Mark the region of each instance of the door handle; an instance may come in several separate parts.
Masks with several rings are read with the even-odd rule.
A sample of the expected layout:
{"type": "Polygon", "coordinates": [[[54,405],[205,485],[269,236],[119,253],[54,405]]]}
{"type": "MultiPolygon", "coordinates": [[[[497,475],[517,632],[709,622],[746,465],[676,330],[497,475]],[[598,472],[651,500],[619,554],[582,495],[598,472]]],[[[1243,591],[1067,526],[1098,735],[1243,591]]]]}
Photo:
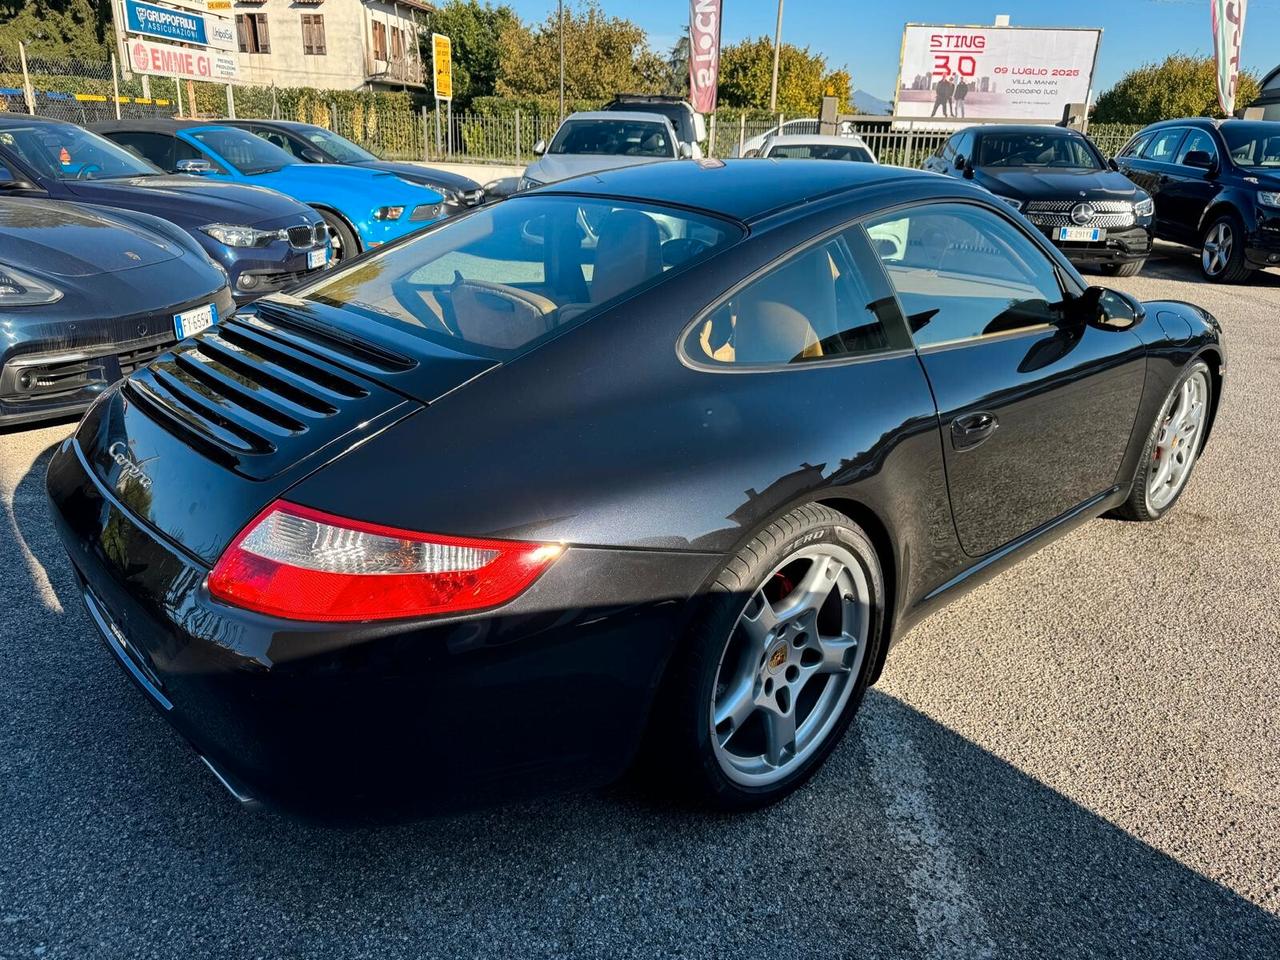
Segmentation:
{"type": "Polygon", "coordinates": [[[985,412],[963,415],[953,420],[951,426],[953,448],[957,450],[970,449],[980,444],[990,437],[998,426],[998,418],[993,414],[985,412]]]}

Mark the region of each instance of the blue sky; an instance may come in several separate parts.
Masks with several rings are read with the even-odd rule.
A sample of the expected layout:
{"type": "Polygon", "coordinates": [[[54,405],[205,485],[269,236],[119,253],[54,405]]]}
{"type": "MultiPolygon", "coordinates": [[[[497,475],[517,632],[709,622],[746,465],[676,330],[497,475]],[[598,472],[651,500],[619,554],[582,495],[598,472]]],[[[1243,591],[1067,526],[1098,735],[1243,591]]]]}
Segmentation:
{"type": "MultiPolygon", "coordinates": [[[[783,39],[824,54],[832,66],[848,65],[856,86],[884,99],[893,99],[903,23],[908,22],[951,24],[991,24],[998,13],[1009,13],[1013,25],[1102,27],[1104,31],[1095,84],[1099,92],[1111,85],[1131,67],[1174,51],[1208,54],[1212,51],[1209,0],[1019,0],[1015,2],[973,2],[969,0],[926,0],[853,2],[836,0],[784,0],[783,39]]],[[[631,19],[645,28],[655,49],[668,48],[687,21],[688,0],[600,0],[606,12],[631,19]]],[[[1264,73],[1280,62],[1280,0],[1249,0],[1242,53],[1245,66],[1264,73]]],[[[724,0],[723,42],[727,44],[748,36],[772,35],[776,16],[775,0],[724,0]]],[[[507,0],[526,21],[539,22],[555,7],[554,0],[507,0]]]]}

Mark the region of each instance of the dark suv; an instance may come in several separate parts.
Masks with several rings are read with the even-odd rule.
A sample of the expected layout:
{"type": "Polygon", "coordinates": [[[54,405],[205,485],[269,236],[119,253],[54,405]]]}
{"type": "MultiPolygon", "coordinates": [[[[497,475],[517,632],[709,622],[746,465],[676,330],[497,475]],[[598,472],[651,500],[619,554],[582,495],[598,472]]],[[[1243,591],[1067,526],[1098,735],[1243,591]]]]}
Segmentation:
{"type": "Polygon", "coordinates": [[[1280,122],[1195,118],[1160,122],[1146,127],[1133,137],[1116,158],[1121,170],[1154,196],[1156,237],[1201,249],[1200,266],[1205,277],[1214,282],[1243,282],[1257,269],[1280,264],[1280,122]]]}
{"type": "Polygon", "coordinates": [[[1114,276],[1137,275],[1151,249],[1153,210],[1151,197],[1116,169],[1087,137],[1072,129],[1042,125],[990,125],[970,127],[955,133],[925,165],[926,169],[949,176],[967,178],[1019,210],[1074,264],[1082,268],[1094,268],[1114,276]]]}

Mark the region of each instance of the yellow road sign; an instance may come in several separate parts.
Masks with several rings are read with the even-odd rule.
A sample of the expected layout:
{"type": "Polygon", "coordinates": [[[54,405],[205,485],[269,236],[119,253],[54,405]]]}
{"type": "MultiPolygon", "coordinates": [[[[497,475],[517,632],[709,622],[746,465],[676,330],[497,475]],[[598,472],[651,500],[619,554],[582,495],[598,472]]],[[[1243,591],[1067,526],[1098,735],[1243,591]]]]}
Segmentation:
{"type": "Polygon", "coordinates": [[[452,100],[451,40],[448,36],[432,33],[434,95],[437,100],[452,100]]]}

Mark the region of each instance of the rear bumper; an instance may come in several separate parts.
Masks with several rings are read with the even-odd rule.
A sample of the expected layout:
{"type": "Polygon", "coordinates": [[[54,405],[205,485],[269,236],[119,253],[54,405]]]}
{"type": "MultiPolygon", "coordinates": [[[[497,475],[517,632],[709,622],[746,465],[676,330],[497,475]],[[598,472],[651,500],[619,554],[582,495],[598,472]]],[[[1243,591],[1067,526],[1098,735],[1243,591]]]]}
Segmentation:
{"type": "Polygon", "coordinates": [[[102,639],[155,708],[185,737],[238,797],[321,818],[412,815],[600,784],[620,776],[638,745],[653,693],[685,615],[687,598],[716,562],[713,556],[572,548],[525,594],[499,611],[447,620],[381,625],[309,625],[269,618],[224,606],[208,596],[206,567],[134,520],[131,511],[90,472],[74,438],[67,440],[51,460],[47,482],[57,528],[102,639]]]}

